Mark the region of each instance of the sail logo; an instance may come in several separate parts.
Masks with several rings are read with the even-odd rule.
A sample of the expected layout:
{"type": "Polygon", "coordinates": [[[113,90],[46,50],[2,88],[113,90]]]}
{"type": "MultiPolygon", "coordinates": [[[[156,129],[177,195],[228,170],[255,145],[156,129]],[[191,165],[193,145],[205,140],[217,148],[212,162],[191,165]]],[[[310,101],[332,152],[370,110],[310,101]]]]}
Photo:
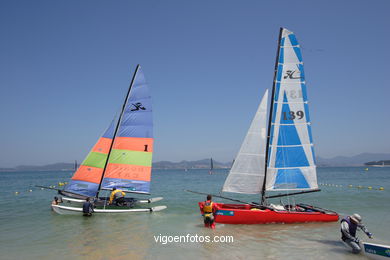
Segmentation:
{"type": "MultiPolygon", "coordinates": [[[[285,74],[284,79],[301,79],[301,77],[299,76],[294,76],[294,72],[295,74],[296,70],[287,70],[286,72],[286,76],[285,74]]],[[[299,74],[299,71],[298,72],[299,74]]]]}
{"type": "Polygon", "coordinates": [[[134,103],[131,105],[135,107],[130,109],[132,110],[130,111],[132,111],[147,110],[145,109],[147,108],[143,107],[142,103],[138,102],[134,104],[134,103]]]}

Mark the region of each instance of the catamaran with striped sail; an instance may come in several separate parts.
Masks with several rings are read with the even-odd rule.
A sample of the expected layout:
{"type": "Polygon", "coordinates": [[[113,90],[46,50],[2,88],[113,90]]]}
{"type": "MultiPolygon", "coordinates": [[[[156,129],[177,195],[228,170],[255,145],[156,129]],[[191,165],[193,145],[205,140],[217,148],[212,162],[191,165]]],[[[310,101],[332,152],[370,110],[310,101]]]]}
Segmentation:
{"type": "Polygon", "coordinates": [[[339,216],[336,212],[305,204],[283,205],[271,205],[266,200],[270,198],[319,191],[317,181],[315,160],[308,105],[305,77],[302,59],[301,50],[294,33],[281,27],[279,41],[272,92],[270,110],[267,129],[267,111],[268,89],[265,93],[224,185],[222,191],[227,192],[260,195],[260,203],[234,204],[216,203],[217,209],[214,216],[217,223],[240,224],[319,222],[337,221],[339,216]],[[266,196],[266,191],[282,191],[286,194],[266,196]]]}
{"type": "Polygon", "coordinates": [[[104,190],[119,189],[127,193],[144,194],[149,194],[150,188],[152,164],[153,138],[152,106],[150,92],[143,73],[140,66],[138,65],[135,72],[118,119],[114,119],[108,128],[94,146],[83,162],[76,171],[68,185],[62,190],[57,191],[64,196],[62,201],[69,202],[72,206],[56,205],[52,205],[53,209],[58,213],[71,212],[79,212],[83,210],[74,206],[82,202],[88,197],[95,197],[96,213],[116,212],[120,213],[145,211],[147,212],[161,210],[167,208],[164,206],[159,206],[152,208],[134,208],[134,206],[140,203],[149,203],[161,200],[162,198],[143,199],[125,198],[123,206],[113,205],[107,205],[108,198],[99,196],[104,190]]]}

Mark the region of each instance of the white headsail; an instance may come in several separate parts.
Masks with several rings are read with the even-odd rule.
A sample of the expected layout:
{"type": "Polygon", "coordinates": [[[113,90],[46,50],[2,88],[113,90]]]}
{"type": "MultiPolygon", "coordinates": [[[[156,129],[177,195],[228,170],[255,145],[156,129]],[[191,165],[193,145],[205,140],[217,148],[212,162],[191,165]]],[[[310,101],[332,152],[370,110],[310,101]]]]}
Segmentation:
{"type": "Polygon", "coordinates": [[[229,192],[251,194],[259,194],[261,191],[264,179],[265,165],[265,151],[267,139],[267,134],[266,130],[268,90],[267,89],[264,95],[245,138],[228,176],[224,184],[222,191],[229,192]]]}

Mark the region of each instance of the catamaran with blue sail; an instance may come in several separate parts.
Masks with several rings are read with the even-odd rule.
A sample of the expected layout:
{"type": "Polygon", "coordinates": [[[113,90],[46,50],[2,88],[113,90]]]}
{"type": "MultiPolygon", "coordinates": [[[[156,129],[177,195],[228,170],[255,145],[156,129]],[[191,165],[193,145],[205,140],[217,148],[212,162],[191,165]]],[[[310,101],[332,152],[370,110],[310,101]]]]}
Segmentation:
{"type": "Polygon", "coordinates": [[[156,211],[167,208],[164,206],[160,206],[152,208],[143,208],[135,209],[134,205],[141,203],[149,203],[161,200],[162,198],[143,199],[125,198],[120,205],[108,205],[109,198],[106,196],[98,196],[105,191],[110,191],[114,189],[119,189],[124,192],[135,194],[150,194],[151,173],[152,169],[153,135],[152,106],[150,92],[143,73],[140,66],[138,64],[125,99],[119,118],[113,121],[91,150],[83,162],[76,171],[68,185],[62,190],[57,191],[63,196],[63,201],[70,203],[72,206],[56,205],[52,205],[53,209],[60,214],[66,211],[81,212],[81,208],[74,207],[75,204],[84,202],[87,197],[91,198],[95,198],[95,204],[98,208],[94,212],[117,212],[121,213],[125,212],[156,211]]]}
{"type": "Polygon", "coordinates": [[[223,187],[222,191],[225,192],[260,195],[260,203],[234,204],[216,203],[215,221],[219,223],[238,224],[285,223],[308,222],[318,222],[337,221],[339,217],[335,212],[306,204],[282,205],[273,205],[268,203],[267,199],[277,197],[319,191],[317,181],[315,159],[305,77],[300,47],[294,33],[281,27],[279,41],[269,116],[267,112],[268,100],[268,89],[265,93],[223,187]],[[286,194],[266,196],[266,191],[281,191],[286,194]]]}

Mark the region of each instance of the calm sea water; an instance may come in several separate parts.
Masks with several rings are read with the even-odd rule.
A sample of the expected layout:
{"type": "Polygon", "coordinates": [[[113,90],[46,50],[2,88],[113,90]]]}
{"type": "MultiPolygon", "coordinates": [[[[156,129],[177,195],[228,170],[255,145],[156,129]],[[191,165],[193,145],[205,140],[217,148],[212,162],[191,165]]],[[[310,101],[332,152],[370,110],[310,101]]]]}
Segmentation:
{"type": "MultiPolygon", "coordinates": [[[[321,259],[366,259],[362,256],[353,256],[340,243],[339,223],[281,224],[257,225],[227,225],[217,224],[216,230],[204,229],[197,205],[205,197],[183,191],[185,189],[214,193],[218,193],[227,175],[227,170],[215,170],[216,174],[210,176],[207,170],[153,170],[152,197],[163,196],[164,200],[154,204],[168,206],[167,210],[151,214],[141,213],[118,215],[97,215],[87,218],[81,216],[59,215],[51,211],[50,203],[56,192],[38,189],[33,185],[56,185],[61,181],[69,181],[71,172],[22,172],[0,173],[0,253],[0,259],[168,259],[180,257],[190,259],[206,258],[217,259],[299,259],[303,257],[321,259]],[[154,236],[164,235],[233,236],[234,243],[156,243],[154,236]]],[[[372,242],[390,244],[390,202],[390,168],[371,168],[366,172],[363,167],[351,168],[318,168],[319,183],[328,185],[321,185],[322,192],[295,196],[296,202],[304,202],[335,210],[342,215],[357,213],[361,214],[366,225],[376,238],[372,242]],[[374,190],[383,186],[384,191],[374,190]],[[369,190],[366,186],[372,186],[373,190],[369,190]],[[360,185],[366,188],[354,188],[360,185]]],[[[232,194],[224,195],[247,201],[258,201],[258,197],[232,194]]],[[[361,239],[366,237],[360,232],[361,239]]],[[[273,203],[279,203],[277,198],[273,203]]]]}

